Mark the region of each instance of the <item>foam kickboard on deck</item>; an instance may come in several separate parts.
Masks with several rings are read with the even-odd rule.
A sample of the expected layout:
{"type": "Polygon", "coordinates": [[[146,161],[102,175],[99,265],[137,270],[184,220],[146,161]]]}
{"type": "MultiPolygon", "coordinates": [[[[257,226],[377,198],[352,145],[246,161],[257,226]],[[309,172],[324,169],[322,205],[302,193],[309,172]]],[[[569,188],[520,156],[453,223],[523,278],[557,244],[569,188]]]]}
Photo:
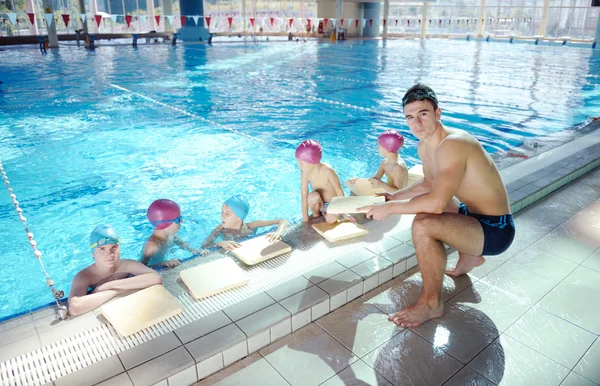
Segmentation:
{"type": "Polygon", "coordinates": [[[264,235],[247,240],[240,243],[241,247],[237,248],[232,251],[235,256],[247,265],[254,265],[289,252],[292,250],[291,246],[281,241],[273,242],[269,241],[268,235],[264,235]]]}
{"type": "Polygon", "coordinates": [[[419,164],[414,166],[408,170],[408,186],[412,185],[422,179],[424,174],[423,173],[423,169],[422,165],[419,164]]]}
{"type": "Polygon", "coordinates": [[[373,196],[379,193],[383,193],[386,191],[382,188],[378,187],[373,187],[369,179],[365,178],[358,178],[352,183],[346,180],[345,184],[355,195],[360,196],[373,196]]]}
{"type": "Polygon", "coordinates": [[[347,221],[343,221],[331,224],[325,222],[312,225],[312,228],[325,239],[330,242],[335,242],[348,239],[365,235],[369,233],[368,229],[365,226],[347,221]]]}
{"type": "Polygon", "coordinates": [[[357,209],[366,206],[385,202],[385,197],[381,196],[348,196],[344,197],[333,197],[327,208],[327,214],[345,214],[362,213],[366,213],[366,211],[360,211],[357,209]]]}
{"type": "Polygon", "coordinates": [[[197,299],[202,299],[241,286],[246,285],[249,281],[249,276],[231,258],[227,257],[181,271],[180,276],[192,295],[197,299]]]}
{"type": "Polygon", "coordinates": [[[102,315],[110,322],[117,332],[123,336],[128,336],[176,315],[183,312],[183,308],[177,299],[172,295],[161,285],[152,286],[106,304],[102,306],[101,311],[102,315]]]}

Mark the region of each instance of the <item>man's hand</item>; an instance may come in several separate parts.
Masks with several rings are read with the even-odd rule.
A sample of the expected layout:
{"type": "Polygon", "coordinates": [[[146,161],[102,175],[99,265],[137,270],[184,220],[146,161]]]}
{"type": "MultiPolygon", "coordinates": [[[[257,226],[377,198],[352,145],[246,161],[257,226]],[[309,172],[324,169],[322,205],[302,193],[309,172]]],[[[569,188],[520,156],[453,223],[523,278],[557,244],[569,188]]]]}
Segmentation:
{"type": "Polygon", "coordinates": [[[218,243],[217,242],[217,246],[221,247],[222,249],[230,251],[240,247],[242,245],[234,241],[222,241],[218,243]]]}
{"type": "Polygon", "coordinates": [[[343,219],[353,223],[356,223],[356,219],[355,219],[351,216],[348,214],[342,214],[342,217],[343,219]]]}
{"type": "Polygon", "coordinates": [[[380,221],[386,218],[391,212],[391,207],[392,203],[387,202],[385,203],[378,204],[362,207],[357,210],[366,211],[366,217],[375,220],[380,221]]]}
{"type": "Polygon", "coordinates": [[[379,193],[375,194],[378,196],[382,196],[385,197],[385,201],[393,201],[395,198],[393,193],[389,193],[385,192],[386,193],[379,193]]]}

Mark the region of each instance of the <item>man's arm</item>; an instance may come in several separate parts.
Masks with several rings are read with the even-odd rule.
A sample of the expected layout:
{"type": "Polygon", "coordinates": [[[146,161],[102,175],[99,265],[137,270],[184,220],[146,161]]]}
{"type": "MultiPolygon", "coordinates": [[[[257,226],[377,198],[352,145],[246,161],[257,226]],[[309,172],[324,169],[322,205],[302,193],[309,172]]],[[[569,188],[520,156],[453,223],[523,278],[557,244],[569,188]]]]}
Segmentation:
{"type": "Polygon", "coordinates": [[[88,295],[87,290],[92,283],[90,283],[82,272],[80,272],[75,277],[72,282],[71,288],[68,300],[69,315],[75,316],[83,314],[93,310],[106,302],[116,296],[120,292],[111,290],[88,295]]]}
{"type": "Polygon", "coordinates": [[[120,264],[123,265],[118,269],[122,272],[126,272],[134,275],[133,277],[111,281],[103,284],[96,288],[96,292],[100,292],[108,290],[126,290],[143,289],[158,284],[162,284],[162,279],[160,275],[152,269],[137,261],[131,260],[121,260],[120,264]]]}

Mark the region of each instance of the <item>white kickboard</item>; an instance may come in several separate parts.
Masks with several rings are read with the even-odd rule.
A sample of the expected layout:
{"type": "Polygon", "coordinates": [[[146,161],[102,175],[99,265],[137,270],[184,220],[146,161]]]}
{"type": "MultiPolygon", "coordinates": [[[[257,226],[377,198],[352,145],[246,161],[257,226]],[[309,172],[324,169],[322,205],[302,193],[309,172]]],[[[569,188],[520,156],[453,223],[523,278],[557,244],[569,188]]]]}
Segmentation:
{"type": "Polygon", "coordinates": [[[383,193],[386,191],[382,188],[377,187],[372,187],[369,179],[363,178],[357,178],[354,184],[349,181],[346,181],[345,184],[355,195],[360,196],[373,196],[379,193],[383,193]]]}
{"type": "Polygon", "coordinates": [[[423,178],[423,169],[422,165],[419,164],[414,166],[408,170],[408,186],[410,186],[417,182],[423,178]]]}
{"type": "Polygon", "coordinates": [[[183,312],[183,308],[177,299],[172,295],[161,285],[152,286],[106,304],[101,307],[101,313],[112,325],[119,334],[126,336],[133,334],[183,312]]]}
{"type": "Polygon", "coordinates": [[[247,265],[254,265],[289,252],[292,250],[291,246],[281,241],[274,242],[270,242],[267,235],[263,235],[240,243],[241,247],[237,248],[232,251],[235,256],[247,265]]]}
{"type": "Polygon", "coordinates": [[[241,286],[246,285],[249,281],[249,276],[230,258],[228,257],[181,271],[180,274],[181,279],[188,288],[191,294],[197,299],[202,299],[241,286]]]}
{"type": "Polygon", "coordinates": [[[327,214],[345,214],[362,213],[366,213],[366,211],[359,211],[358,208],[379,203],[385,202],[385,197],[381,196],[348,196],[344,197],[333,197],[327,209],[327,214]]]}
{"type": "Polygon", "coordinates": [[[365,226],[347,221],[343,221],[332,224],[329,224],[325,222],[312,225],[312,228],[325,239],[330,242],[335,242],[348,239],[365,235],[369,233],[368,229],[365,226]]]}

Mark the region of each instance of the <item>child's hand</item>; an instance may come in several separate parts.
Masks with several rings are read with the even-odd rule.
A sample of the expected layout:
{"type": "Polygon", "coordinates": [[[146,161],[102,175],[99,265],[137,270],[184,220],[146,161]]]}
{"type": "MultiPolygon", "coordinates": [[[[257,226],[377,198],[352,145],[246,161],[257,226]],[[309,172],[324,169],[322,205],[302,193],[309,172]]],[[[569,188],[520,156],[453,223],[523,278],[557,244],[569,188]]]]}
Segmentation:
{"type": "Polygon", "coordinates": [[[222,249],[230,251],[240,247],[242,246],[238,243],[234,241],[222,241],[218,243],[217,242],[217,246],[221,247],[222,249]]]}
{"type": "Polygon", "coordinates": [[[179,259],[170,259],[172,260],[165,261],[161,263],[161,266],[167,268],[173,268],[178,266],[182,263],[181,262],[179,259]]]}
{"type": "Polygon", "coordinates": [[[355,178],[349,179],[347,182],[347,183],[352,184],[356,184],[356,183],[358,179],[356,176],[355,178]]]}
{"type": "Polygon", "coordinates": [[[268,241],[273,243],[278,241],[281,240],[281,233],[278,229],[277,231],[270,233],[267,236],[268,241]]]}
{"type": "Polygon", "coordinates": [[[356,219],[355,219],[351,216],[348,214],[343,214],[342,217],[343,219],[353,223],[356,223],[356,219]]]}

